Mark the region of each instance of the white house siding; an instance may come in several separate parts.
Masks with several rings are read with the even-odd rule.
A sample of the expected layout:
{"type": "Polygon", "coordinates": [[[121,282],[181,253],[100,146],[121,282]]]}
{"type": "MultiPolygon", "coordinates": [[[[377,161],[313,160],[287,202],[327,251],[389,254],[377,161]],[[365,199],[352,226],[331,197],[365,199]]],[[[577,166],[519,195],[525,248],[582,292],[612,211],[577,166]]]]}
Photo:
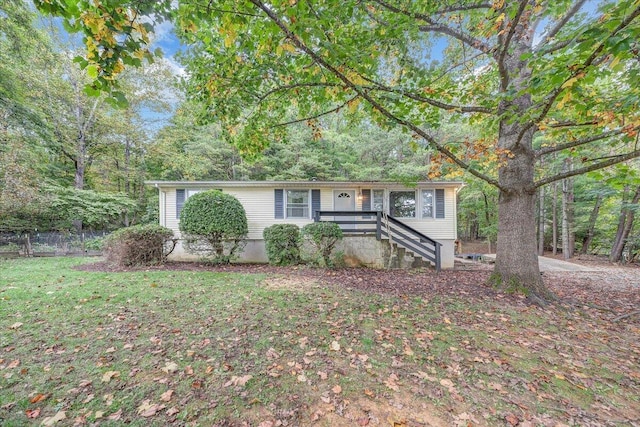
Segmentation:
{"type": "MultiPolygon", "coordinates": [[[[314,220],[293,218],[275,219],[275,203],[274,190],[279,188],[288,189],[320,189],[321,210],[334,210],[334,190],[356,190],[356,211],[362,211],[361,189],[385,189],[385,203],[388,203],[389,190],[412,190],[400,185],[377,183],[333,183],[321,182],[279,183],[253,182],[239,183],[212,182],[202,183],[193,182],[185,183],[174,182],[170,183],[150,182],[161,190],[160,223],[173,230],[179,235],[179,221],[176,217],[176,189],[183,188],[207,190],[217,188],[237,198],[244,206],[247,216],[249,232],[247,244],[240,258],[241,262],[267,262],[262,230],[274,224],[297,224],[300,228],[314,220]]],[[[457,183],[431,183],[416,186],[417,209],[415,213],[419,216],[421,212],[421,189],[444,188],[445,217],[440,219],[398,218],[403,222],[430,237],[442,243],[442,268],[452,268],[454,260],[454,241],[457,237],[456,208],[456,190],[461,186],[457,183]]],[[[180,244],[171,256],[172,259],[187,260],[198,258],[185,252],[180,244]]]]}

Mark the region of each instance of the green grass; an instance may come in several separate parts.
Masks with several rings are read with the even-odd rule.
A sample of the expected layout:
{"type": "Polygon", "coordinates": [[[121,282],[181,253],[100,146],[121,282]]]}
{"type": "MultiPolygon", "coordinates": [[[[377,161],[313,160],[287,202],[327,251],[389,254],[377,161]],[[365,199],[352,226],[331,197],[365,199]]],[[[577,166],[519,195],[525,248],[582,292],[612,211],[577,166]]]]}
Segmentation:
{"type": "Polygon", "coordinates": [[[270,286],[280,278],[254,274],[183,271],[142,271],[122,273],[83,272],[72,268],[91,259],[46,258],[0,261],[0,425],[37,424],[63,410],[66,417],[60,425],[98,421],[105,425],[165,425],[171,422],[202,426],[282,420],[292,425],[350,425],[360,418],[423,422],[430,416],[450,425],[471,414],[477,424],[502,425],[510,413],[535,424],[550,421],[568,424],[598,420],[624,425],[639,417],[638,376],[632,376],[638,348],[633,335],[562,310],[541,310],[511,301],[425,295],[409,299],[368,293],[321,285],[304,278],[286,277],[287,286],[270,286]],[[165,407],[145,418],[138,411],[146,400],[165,407]],[[26,411],[40,410],[38,417],[28,419],[26,411]],[[174,390],[168,402],[160,399],[167,390],[174,390]],[[607,328],[606,337],[592,330],[607,328]]]}

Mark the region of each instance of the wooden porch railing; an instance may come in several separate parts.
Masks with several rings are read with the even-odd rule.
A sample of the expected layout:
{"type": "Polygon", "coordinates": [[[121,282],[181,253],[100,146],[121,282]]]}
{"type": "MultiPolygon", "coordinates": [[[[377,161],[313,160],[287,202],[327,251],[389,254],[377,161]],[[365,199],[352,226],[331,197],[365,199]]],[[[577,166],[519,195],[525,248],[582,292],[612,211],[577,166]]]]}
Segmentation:
{"type": "Polygon", "coordinates": [[[432,263],[437,271],[441,271],[441,248],[442,244],[402,222],[396,218],[378,211],[322,211],[314,211],[314,222],[324,221],[333,222],[340,225],[344,234],[375,234],[377,240],[386,239],[418,255],[424,259],[432,263]],[[334,218],[331,220],[322,219],[330,216],[334,218]]]}

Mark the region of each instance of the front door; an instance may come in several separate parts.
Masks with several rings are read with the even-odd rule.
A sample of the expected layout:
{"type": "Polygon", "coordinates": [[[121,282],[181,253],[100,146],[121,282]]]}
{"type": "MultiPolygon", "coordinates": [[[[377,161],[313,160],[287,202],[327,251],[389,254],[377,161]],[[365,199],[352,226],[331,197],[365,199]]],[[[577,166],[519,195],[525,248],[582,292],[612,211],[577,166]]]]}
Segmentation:
{"type": "MultiPolygon", "coordinates": [[[[356,209],[355,190],[334,190],[334,211],[355,211],[356,209]]],[[[333,220],[343,222],[340,225],[342,229],[354,229],[356,224],[352,221],[355,221],[355,216],[337,216],[333,220]],[[343,223],[351,221],[352,223],[343,223]]]]}

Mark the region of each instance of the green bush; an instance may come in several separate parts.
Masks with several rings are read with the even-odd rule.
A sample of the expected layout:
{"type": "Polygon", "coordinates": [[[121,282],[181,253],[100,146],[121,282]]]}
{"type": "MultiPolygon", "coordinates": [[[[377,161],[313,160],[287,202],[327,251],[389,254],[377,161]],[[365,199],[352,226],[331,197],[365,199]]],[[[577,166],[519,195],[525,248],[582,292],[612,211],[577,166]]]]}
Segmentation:
{"type": "Polygon", "coordinates": [[[165,227],[155,224],[148,224],[146,225],[138,225],[117,230],[105,238],[103,243],[104,253],[107,261],[123,266],[142,265],[151,265],[163,263],[174,248],[176,243],[174,236],[173,231],[165,227]]]}
{"type": "Polygon", "coordinates": [[[264,229],[263,234],[268,259],[270,264],[275,265],[293,265],[300,263],[300,249],[301,239],[300,230],[298,226],[294,224],[276,224],[264,229]]]}
{"type": "Polygon", "coordinates": [[[314,258],[323,260],[325,266],[329,267],[333,267],[335,264],[332,258],[332,252],[337,244],[343,237],[343,233],[338,224],[327,222],[316,222],[305,225],[302,229],[302,237],[314,247],[316,253],[314,258]]]}
{"type": "Polygon", "coordinates": [[[217,190],[211,190],[193,195],[186,201],[180,215],[180,229],[185,240],[185,248],[190,252],[203,255],[216,263],[228,263],[234,259],[236,253],[245,241],[248,231],[248,227],[245,210],[242,205],[235,197],[217,190]]]}

